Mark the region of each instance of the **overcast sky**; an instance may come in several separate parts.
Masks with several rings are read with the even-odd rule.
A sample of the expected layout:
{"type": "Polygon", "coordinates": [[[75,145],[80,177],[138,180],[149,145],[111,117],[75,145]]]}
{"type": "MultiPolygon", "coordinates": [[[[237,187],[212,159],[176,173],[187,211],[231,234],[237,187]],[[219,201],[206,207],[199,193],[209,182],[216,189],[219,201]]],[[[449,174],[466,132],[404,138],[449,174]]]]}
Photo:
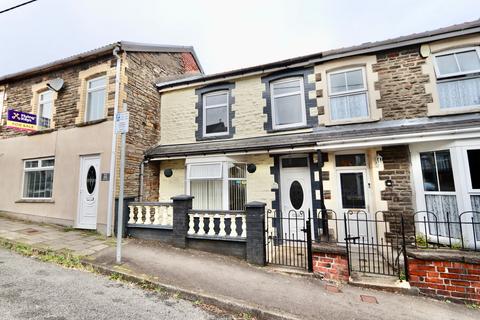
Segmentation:
{"type": "MultiPolygon", "coordinates": [[[[121,40],[162,44],[193,45],[206,72],[213,73],[341,47],[389,38],[437,28],[480,18],[480,0],[404,0],[400,1],[374,0],[351,1],[343,0],[245,0],[229,1],[205,0],[199,1],[165,0],[39,0],[31,4],[0,15],[0,75],[15,72],[121,40]]],[[[0,10],[20,3],[26,0],[0,0],[0,10]]]]}

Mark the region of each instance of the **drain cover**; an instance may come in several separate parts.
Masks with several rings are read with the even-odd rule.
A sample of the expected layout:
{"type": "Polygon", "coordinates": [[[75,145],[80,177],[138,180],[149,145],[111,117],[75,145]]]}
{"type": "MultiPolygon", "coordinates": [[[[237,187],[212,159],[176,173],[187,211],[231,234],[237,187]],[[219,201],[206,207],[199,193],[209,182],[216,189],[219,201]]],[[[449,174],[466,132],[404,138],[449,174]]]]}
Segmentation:
{"type": "Polygon", "coordinates": [[[326,285],[325,288],[328,291],[334,293],[341,293],[341,291],[337,286],[331,285],[326,285]]]}
{"type": "Polygon", "coordinates": [[[32,234],[41,233],[41,231],[33,228],[27,228],[29,229],[24,229],[20,231],[21,233],[26,234],[32,234]]]}
{"type": "Polygon", "coordinates": [[[363,302],[375,304],[378,304],[378,302],[376,298],[377,297],[365,295],[360,295],[361,301],[363,302]]]}

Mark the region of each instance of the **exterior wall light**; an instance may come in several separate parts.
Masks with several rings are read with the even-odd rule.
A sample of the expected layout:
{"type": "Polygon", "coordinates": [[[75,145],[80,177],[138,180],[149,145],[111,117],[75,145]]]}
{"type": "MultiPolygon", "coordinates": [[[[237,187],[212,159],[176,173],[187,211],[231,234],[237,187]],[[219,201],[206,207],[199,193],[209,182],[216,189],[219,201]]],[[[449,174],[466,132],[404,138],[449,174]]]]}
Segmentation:
{"type": "Polygon", "coordinates": [[[377,168],[381,165],[383,164],[383,157],[381,155],[377,155],[376,158],[376,164],[377,168]]]}
{"type": "Polygon", "coordinates": [[[173,175],[173,170],[169,168],[168,168],[164,170],[164,173],[165,177],[169,178],[170,177],[173,175]]]}
{"type": "Polygon", "coordinates": [[[251,163],[252,164],[248,164],[247,167],[247,171],[250,173],[254,173],[256,170],[256,165],[251,163]]]}

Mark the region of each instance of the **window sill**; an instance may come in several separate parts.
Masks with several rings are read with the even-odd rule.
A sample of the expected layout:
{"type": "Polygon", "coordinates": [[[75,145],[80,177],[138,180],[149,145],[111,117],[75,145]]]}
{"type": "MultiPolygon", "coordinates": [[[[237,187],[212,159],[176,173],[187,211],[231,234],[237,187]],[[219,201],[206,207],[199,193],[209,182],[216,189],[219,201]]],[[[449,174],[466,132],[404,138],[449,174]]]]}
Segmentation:
{"type": "Polygon", "coordinates": [[[103,118],[101,119],[90,121],[83,122],[81,123],[75,124],[75,127],[83,127],[97,124],[105,122],[108,120],[107,118],[103,118]]]}
{"type": "Polygon", "coordinates": [[[14,202],[16,203],[55,203],[55,201],[52,197],[52,199],[21,199],[14,202]]]}
{"type": "Polygon", "coordinates": [[[444,116],[461,114],[476,113],[480,112],[480,106],[475,106],[471,107],[458,107],[444,108],[432,110],[429,110],[428,115],[429,117],[444,116]]]}
{"type": "Polygon", "coordinates": [[[233,138],[233,134],[226,134],[224,135],[207,136],[197,137],[196,141],[207,141],[218,140],[229,139],[233,138]]]}
{"type": "Polygon", "coordinates": [[[313,127],[310,125],[299,125],[301,126],[289,127],[285,128],[281,128],[271,129],[267,130],[267,133],[271,133],[282,132],[298,130],[306,129],[310,129],[313,127]]]}
{"type": "Polygon", "coordinates": [[[57,129],[53,128],[48,128],[50,129],[45,129],[39,130],[32,132],[30,132],[26,135],[31,136],[45,134],[51,133],[55,131],[57,131],[57,129]]]}
{"type": "Polygon", "coordinates": [[[366,123],[376,122],[380,120],[381,119],[365,118],[361,118],[363,119],[358,119],[342,121],[329,121],[328,123],[324,123],[325,126],[333,126],[346,125],[350,125],[366,123]]]}

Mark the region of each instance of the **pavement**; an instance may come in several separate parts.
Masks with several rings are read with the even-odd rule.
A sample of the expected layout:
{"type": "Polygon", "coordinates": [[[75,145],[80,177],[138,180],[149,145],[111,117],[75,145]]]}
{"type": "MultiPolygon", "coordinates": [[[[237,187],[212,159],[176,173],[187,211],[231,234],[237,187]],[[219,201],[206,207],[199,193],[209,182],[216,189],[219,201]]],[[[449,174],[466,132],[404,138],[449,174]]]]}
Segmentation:
{"type": "Polygon", "coordinates": [[[25,221],[12,219],[0,216],[0,238],[25,244],[32,245],[38,248],[56,250],[67,250],[78,256],[86,256],[94,254],[102,250],[114,245],[113,239],[91,231],[78,230],[66,227],[65,228],[54,225],[33,223],[25,221]]]}
{"type": "MultiPolygon", "coordinates": [[[[473,310],[461,305],[439,301],[419,296],[412,296],[378,291],[346,285],[337,286],[313,277],[297,276],[280,273],[272,269],[252,266],[238,259],[186,249],[179,249],[153,242],[133,240],[123,247],[123,263],[120,269],[129,274],[145,278],[155,282],[174,287],[204,296],[215,297],[221,301],[229,300],[233,303],[263,310],[268,310],[275,314],[294,319],[388,319],[456,319],[480,319],[480,310],[473,310]]],[[[104,250],[91,257],[93,263],[107,268],[118,269],[114,262],[115,253],[113,248],[104,250]]]]}
{"type": "MultiPolygon", "coordinates": [[[[457,304],[434,300],[429,298],[378,291],[346,285],[332,284],[311,276],[295,276],[278,272],[277,269],[252,266],[242,260],[188,249],[179,249],[157,242],[129,239],[123,247],[123,260],[121,265],[115,264],[115,249],[112,245],[98,250],[84,258],[85,263],[90,264],[107,274],[120,273],[133,281],[142,282],[147,281],[170,292],[180,292],[185,299],[203,301],[230,311],[244,311],[264,319],[390,319],[430,319],[447,320],[480,319],[480,310],[457,304]]],[[[56,238],[60,232],[86,236],[80,231],[64,232],[59,228],[53,226],[38,226],[25,223],[22,229],[21,221],[11,221],[0,218],[0,238],[13,235],[13,241],[21,242],[31,240],[31,235],[21,231],[30,228],[36,229],[44,227],[44,238],[48,236],[51,227],[56,238]],[[15,231],[8,229],[12,226],[19,229],[15,231]]],[[[139,300],[135,310],[145,309],[143,302],[139,300]]],[[[46,244],[44,240],[33,244],[33,246],[46,244]]],[[[58,285],[69,285],[64,282],[58,285]]]]}
{"type": "Polygon", "coordinates": [[[183,319],[226,319],[207,312],[189,302],[159,293],[139,289],[131,284],[115,281],[93,273],[63,268],[54,264],[45,263],[13,253],[0,247],[0,319],[5,320],[39,320],[116,319],[120,320],[183,319]]]}

